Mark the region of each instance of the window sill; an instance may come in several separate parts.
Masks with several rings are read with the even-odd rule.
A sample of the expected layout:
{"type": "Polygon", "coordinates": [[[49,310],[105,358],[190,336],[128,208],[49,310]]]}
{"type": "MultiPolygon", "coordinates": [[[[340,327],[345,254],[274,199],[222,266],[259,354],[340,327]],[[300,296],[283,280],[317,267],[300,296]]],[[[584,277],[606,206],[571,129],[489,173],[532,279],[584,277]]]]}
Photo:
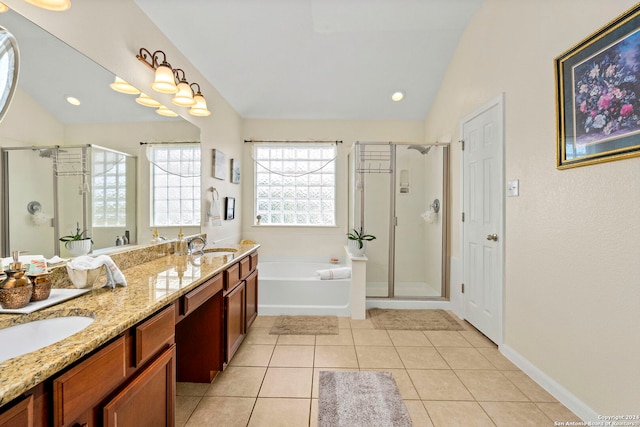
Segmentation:
{"type": "Polygon", "coordinates": [[[264,224],[256,225],[258,224],[254,224],[250,227],[255,228],[310,228],[314,229],[321,228],[338,228],[338,226],[336,225],[296,225],[264,224]]]}

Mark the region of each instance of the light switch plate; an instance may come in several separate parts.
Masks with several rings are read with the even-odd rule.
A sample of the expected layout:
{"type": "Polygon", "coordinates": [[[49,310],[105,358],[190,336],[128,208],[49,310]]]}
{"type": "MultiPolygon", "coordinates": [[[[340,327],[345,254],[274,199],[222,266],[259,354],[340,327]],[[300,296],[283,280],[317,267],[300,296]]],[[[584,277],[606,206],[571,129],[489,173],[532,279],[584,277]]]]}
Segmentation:
{"type": "Polygon", "coordinates": [[[517,179],[515,180],[509,180],[507,184],[507,196],[510,197],[515,197],[519,196],[519,180],[517,179]]]}

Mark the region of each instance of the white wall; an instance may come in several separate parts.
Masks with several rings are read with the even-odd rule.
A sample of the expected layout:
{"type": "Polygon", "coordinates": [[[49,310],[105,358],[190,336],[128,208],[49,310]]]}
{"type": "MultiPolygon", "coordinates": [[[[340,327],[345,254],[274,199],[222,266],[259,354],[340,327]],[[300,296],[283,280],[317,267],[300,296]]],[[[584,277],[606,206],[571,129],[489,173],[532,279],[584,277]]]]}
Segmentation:
{"type": "MultiPolygon", "coordinates": [[[[631,159],[560,171],[556,169],[556,133],[553,62],[555,58],[634,4],[631,0],[608,1],[594,0],[530,1],[487,0],[463,35],[436,100],[426,120],[427,138],[451,132],[458,141],[459,120],[501,92],[505,92],[506,124],[506,179],[520,179],[520,197],[506,199],[505,344],[594,411],[603,415],[640,414],[640,364],[637,356],[640,352],[640,294],[638,250],[640,239],[640,158],[631,159]]],[[[453,217],[452,256],[460,256],[460,248],[460,149],[455,148],[452,155],[453,217]]]]}
{"type": "MultiPolygon", "coordinates": [[[[13,236],[9,250],[28,250],[33,254],[46,253],[53,254],[53,228],[51,223],[40,225],[33,224],[26,205],[31,201],[40,201],[42,208],[42,213],[52,216],[54,211],[53,200],[53,173],[50,159],[40,158],[37,153],[24,151],[16,157],[26,161],[10,165],[9,171],[11,179],[21,183],[21,191],[10,194],[9,206],[17,206],[10,212],[9,221],[13,236]]],[[[64,140],[64,126],[45,110],[31,97],[20,88],[16,88],[13,99],[0,125],[0,144],[3,148],[12,147],[28,147],[34,145],[51,145],[62,144],[64,140]],[[32,124],[38,122],[38,127],[32,124]]],[[[0,230],[0,238],[2,238],[2,230],[0,230]]]]}
{"type": "Polygon", "coordinates": [[[64,138],[64,125],[48,112],[28,94],[17,86],[12,100],[5,115],[0,123],[0,143],[2,147],[15,147],[37,145],[58,145],[63,144],[64,138]],[[35,123],[39,124],[36,126],[32,125],[35,123]]]}
{"type": "MultiPolygon", "coordinates": [[[[251,144],[245,144],[242,168],[242,185],[244,210],[242,214],[243,230],[243,238],[253,239],[261,243],[261,253],[268,255],[306,255],[310,256],[343,257],[346,243],[346,234],[348,230],[347,179],[348,166],[347,157],[353,143],[357,141],[403,141],[420,143],[423,139],[424,128],[422,121],[351,121],[311,120],[269,120],[247,119],[243,121],[243,139],[270,140],[340,140],[344,142],[338,145],[336,203],[337,214],[336,218],[337,226],[318,228],[310,227],[298,228],[255,226],[253,202],[254,198],[254,189],[253,164],[251,158],[252,148],[251,144]]],[[[373,241],[372,246],[376,245],[378,241],[373,241]]]]}

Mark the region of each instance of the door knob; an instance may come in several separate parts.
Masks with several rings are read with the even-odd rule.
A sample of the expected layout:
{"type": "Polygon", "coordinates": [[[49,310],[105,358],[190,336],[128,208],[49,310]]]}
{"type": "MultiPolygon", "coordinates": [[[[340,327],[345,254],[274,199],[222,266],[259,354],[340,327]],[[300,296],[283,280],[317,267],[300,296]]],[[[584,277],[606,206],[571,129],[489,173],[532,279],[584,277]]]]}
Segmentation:
{"type": "Polygon", "coordinates": [[[498,241],[498,237],[497,234],[494,233],[492,234],[487,235],[486,239],[491,241],[498,241]]]}

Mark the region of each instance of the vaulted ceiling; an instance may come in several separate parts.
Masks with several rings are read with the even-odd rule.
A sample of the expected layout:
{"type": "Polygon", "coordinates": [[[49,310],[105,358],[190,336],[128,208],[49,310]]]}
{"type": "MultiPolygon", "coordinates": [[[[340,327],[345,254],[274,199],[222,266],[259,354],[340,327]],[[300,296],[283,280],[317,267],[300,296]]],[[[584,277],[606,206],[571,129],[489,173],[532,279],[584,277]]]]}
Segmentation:
{"type": "Polygon", "coordinates": [[[189,60],[242,116],[248,118],[320,119],[396,119],[421,120],[425,118],[464,29],[483,0],[135,0],[139,6],[189,60]],[[390,95],[399,89],[407,94],[402,102],[393,102],[390,95]]]}

